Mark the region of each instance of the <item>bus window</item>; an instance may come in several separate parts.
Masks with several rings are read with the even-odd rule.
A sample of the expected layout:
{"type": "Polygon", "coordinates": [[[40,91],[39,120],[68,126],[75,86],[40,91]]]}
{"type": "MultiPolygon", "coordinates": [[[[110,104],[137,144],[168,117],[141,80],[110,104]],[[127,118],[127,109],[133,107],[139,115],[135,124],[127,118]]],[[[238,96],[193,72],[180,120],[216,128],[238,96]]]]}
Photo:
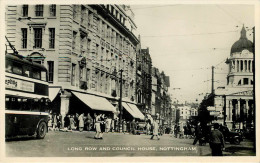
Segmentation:
{"type": "Polygon", "coordinates": [[[6,61],[6,66],[5,71],[8,72],[12,72],[12,62],[8,61],[6,61]]]}
{"type": "Polygon", "coordinates": [[[30,101],[27,99],[22,99],[21,108],[21,110],[26,111],[30,111],[30,101]]]}
{"type": "Polygon", "coordinates": [[[14,97],[6,97],[6,110],[19,110],[19,106],[18,99],[14,97]]]}
{"type": "Polygon", "coordinates": [[[39,99],[34,99],[33,101],[32,99],[31,111],[39,112],[40,110],[41,104],[39,99]]]}
{"type": "Polygon", "coordinates": [[[46,77],[47,74],[46,71],[41,71],[41,80],[46,81],[47,78],[46,77]]]}
{"type": "Polygon", "coordinates": [[[38,70],[36,69],[34,70],[33,71],[33,75],[32,75],[34,79],[41,79],[40,74],[42,73],[38,70]]]}
{"type": "Polygon", "coordinates": [[[29,77],[31,77],[31,67],[25,66],[23,68],[24,72],[24,76],[29,77]]]}
{"type": "Polygon", "coordinates": [[[17,63],[14,63],[13,66],[13,73],[17,74],[22,75],[22,65],[17,63]]]}

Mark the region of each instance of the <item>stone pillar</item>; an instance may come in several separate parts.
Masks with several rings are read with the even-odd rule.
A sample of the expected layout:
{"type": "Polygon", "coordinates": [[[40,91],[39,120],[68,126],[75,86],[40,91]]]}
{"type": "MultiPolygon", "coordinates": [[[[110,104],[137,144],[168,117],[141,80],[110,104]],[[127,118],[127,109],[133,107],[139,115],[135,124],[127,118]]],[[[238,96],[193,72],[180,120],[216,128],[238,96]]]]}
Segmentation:
{"type": "Polygon", "coordinates": [[[249,70],[249,60],[247,60],[247,72],[251,72],[249,70]]]}
{"type": "Polygon", "coordinates": [[[251,59],[250,69],[252,73],[253,71],[253,61],[251,59]]]}
{"type": "Polygon", "coordinates": [[[240,60],[238,60],[238,66],[237,64],[238,68],[238,72],[240,72],[240,68],[241,68],[240,64],[240,60]]]}
{"type": "Polygon", "coordinates": [[[241,112],[240,108],[241,110],[240,103],[240,99],[236,100],[238,101],[237,114],[239,119],[240,115],[240,110],[241,112]]]}
{"type": "Polygon", "coordinates": [[[246,103],[245,108],[246,106],[245,112],[246,118],[247,120],[249,109],[249,103],[248,105],[249,100],[247,99],[246,98],[246,103]]]}
{"type": "Polygon", "coordinates": [[[243,72],[247,72],[245,71],[246,69],[245,60],[242,60],[243,68],[243,72]]]}
{"type": "Polygon", "coordinates": [[[66,93],[65,95],[65,93],[60,96],[61,97],[61,101],[60,112],[62,116],[62,129],[64,126],[64,118],[68,112],[69,110],[69,100],[71,96],[70,92],[69,94],[66,93]]]}
{"type": "Polygon", "coordinates": [[[229,122],[231,120],[232,112],[232,108],[230,106],[230,102],[232,101],[228,100],[227,99],[226,106],[227,109],[226,110],[227,116],[226,118],[229,122]]]}

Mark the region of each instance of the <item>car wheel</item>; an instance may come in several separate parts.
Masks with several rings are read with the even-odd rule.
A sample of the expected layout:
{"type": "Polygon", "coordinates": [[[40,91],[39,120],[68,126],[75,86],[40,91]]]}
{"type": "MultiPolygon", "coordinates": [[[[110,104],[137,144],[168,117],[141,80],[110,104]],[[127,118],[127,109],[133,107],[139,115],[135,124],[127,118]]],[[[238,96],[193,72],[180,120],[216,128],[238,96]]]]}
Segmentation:
{"type": "Polygon", "coordinates": [[[240,142],[239,138],[235,138],[233,142],[234,144],[239,145],[240,143],[240,142]]]}
{"type": "Polygon", "coordinates": [[[45,122],[40,122],[40,123],[37,129],[37,138],[42,139],[45,137],[47,130],[47,126],[45,122]]]}

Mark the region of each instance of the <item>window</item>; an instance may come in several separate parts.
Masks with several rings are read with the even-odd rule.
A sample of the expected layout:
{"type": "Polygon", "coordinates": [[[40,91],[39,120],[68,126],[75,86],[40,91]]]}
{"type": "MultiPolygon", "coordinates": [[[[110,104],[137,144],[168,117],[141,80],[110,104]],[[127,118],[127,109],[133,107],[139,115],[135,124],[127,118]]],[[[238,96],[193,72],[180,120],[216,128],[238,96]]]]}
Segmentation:
{"type": "Polygon", "coordinates": [[[43,15],[43,5],[36,5],[35,10],[35,16],[40,17],[44,16],[43,15]]]}
{"type": "Polygon", "coordinates": [[[21,29],[22,33],[22,47],[23,49],[27,48],[27,28],[23,28],[21,29]]]}
{"type": "Polygon", "coordinates": [[[72,64],[72,68],[71,77],[71,85],[74,86],[75,86],[75,72],[76,74],[75,69],[76,71],[75,67],[76,69],[76,64],[72,64]]]}
{"type": "Polygon", "coordinates": [[[31,67],[25,66],[23,67],[24,75],[24,76],[29,77],[31,77],[31,71],[32,73],[31,67]]]}
{"type": "Polygon", "coordinates": [[[73,51],[75,48],[76,42],[77,32],[75,31],[73,31],[73,35],[72,46],[73,51]]]}
{"type": "Polygon", "coordinates": [[[49,48],[53,48],[51,49],[55,48],[55,28],[49,28],[49,48]]]}
{"type": "Polygon", "coordinates": [[[34,48],[42,48],[42,28],[34,28],[34,48]]]}
{"type": "Polygon", "coordinates": [[[244,85],[248,85],[249,83],[249,82],[248,78],[245,78],[243,79],[244,85]]]}
{"type": "Polygon", "coordinates": [[[53,83],[54,73],[54,61],[49,61],[47,62],[48,64],[48,81],[49,83],[53,83]]]}
{"type": "Polygon", "coordinates": [[[8,72],[12,72],[12,62],[11,62],[7,60],[5,64],[6,68],[5,66],[5,71],[8,72]]]}
{"type": "Polygon", "coordinates": [[[23,68],[22,70],[22,65],[17,63],[14,63],[13,66],[13,73],[17,74],[22,75],[23,71],[22,72],[23,68]]]}
{"type": "Polygon", "coordinates": [[[51,5],[50,6],[50,16],[55,17],[56,15],[56,6],[57,5],[53,4],[51,5]]]}
{"type": "Polygon", "coordinates": [[[22,15],[23,17],[27,17],[28,15],[28,5],[23,5],[22,8],[22,15]]]}
{"type": "Polygon", "coordinates": [[[33,78],[36,79],[41,79],[41,74],[40,76],[41,73],[42,72],[36,69],[34,69],[33,72],[33,78]]]}

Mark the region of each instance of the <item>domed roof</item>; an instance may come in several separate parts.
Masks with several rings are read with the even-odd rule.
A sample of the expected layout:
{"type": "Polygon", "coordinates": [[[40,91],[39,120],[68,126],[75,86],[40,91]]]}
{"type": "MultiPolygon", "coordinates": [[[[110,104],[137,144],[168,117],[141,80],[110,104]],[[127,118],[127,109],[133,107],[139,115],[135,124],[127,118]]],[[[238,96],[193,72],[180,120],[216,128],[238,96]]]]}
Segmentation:
{"type": "Polygon", "coordinates": [[[250,51],[251,52],[253,52],[253,43],[249,40],[247,39],[246,35],[246,31],[244,27],[244,25],[241,31],[241,35],[240,39],[233,44],[231,50],[231,54],[237,52],[242,52],[242,50],[246,49],[250,51]]]}

